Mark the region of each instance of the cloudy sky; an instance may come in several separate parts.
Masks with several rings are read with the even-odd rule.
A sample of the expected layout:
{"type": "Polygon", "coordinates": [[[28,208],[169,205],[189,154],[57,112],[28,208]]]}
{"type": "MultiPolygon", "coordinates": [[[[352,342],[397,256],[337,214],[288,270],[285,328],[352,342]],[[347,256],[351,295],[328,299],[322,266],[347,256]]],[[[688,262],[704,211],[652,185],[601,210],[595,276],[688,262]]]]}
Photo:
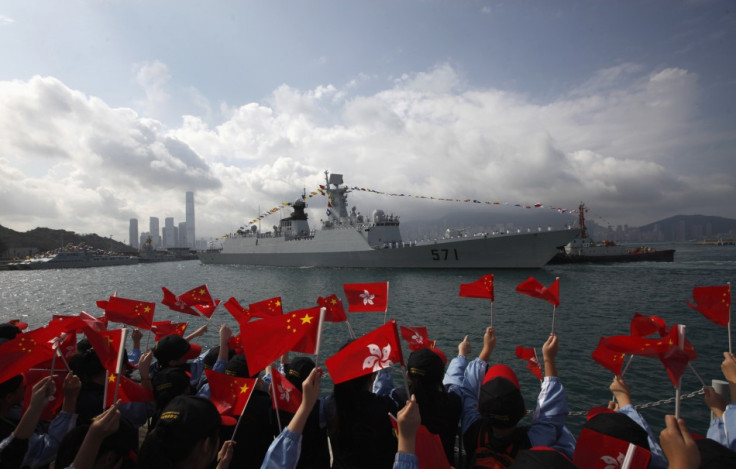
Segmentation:
{"type": "MultiPolygon", "coordinates": [[[[364,214],[377,207],[400,214],[405,222],[471,208],[479,219],[522,211],[515,204],[574,209],[583,200],[593,216],[613,224],[642,225],[677,214],[703,214],[736,218],[736,7],[731,0],[549,1],[396,0],[388,1],[95,1],[5,0],[0,7],[0,225],[23,231],[39,226],[95,233],[127,241],[128,218],[137,217],[143,231],[150,216],[184,221],[184,192],[195,190],[198,237],[215,237],[239,228],[262,212],[322,184],[325,170],[344,174],[346,184],[387,192],[508,203],[509,207],[352,193],[351,200],[364,214]]],[[[309,199],[314,223],[324,212],[324,197],[309,199]]],[[[561,225],[571,220],[559,215],[561,225]]]]}

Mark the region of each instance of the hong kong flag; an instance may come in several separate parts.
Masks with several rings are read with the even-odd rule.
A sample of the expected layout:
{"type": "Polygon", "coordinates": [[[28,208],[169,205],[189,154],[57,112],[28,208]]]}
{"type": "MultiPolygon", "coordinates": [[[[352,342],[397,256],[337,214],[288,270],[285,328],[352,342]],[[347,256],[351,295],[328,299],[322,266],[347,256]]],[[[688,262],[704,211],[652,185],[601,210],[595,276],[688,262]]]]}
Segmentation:
{"type": "Polygon", "coordinates": [[[434,341],[429,340],[427,327],[423,326],[416,326],[410,327],[404,326],[400,326],[401,337],[408,343],[410,350],[414,351],[423,348],[429,348],[434,346],[434,341]]]}
{"type": "Polygon", "coordinates": [[[560,304],[559,295],[559,279],[556,279],[549,287],[545,287],[538,281],[532,277],[528,277],[530,278],[516,286],[516,291],[536,298],[542,299],[552,304],[556,307],[560,304]]]}
{"type": "Polygon", "coordinates": [[[282,374],[278,370],[272,369],[271,373],[273,386],[272,393],[273,408],[283,411],[295,414],[302,400],[301,392],[282,374]]]}
{"type": "Polygon", "coordinates": [[[334,384],[336,384],[384,369],[394,364],[404,364],[401,346],[399,339],[396,321],[390,321],[365,335],[353,341],[325,361],[325,365],[331,377],[334,384]]]}
{"type": "Polygon", "coordinates": [[[529,347],[517,346],[516,351],[516,356],[521,359],[525,360],[527,363],[527,367],[538,379],[542,380],[542,372],[541,367],[538,360],[535,348],[529,347]]]}
{"type": "Polygon", "coordinates": [[[650,451],[627,441],[610,436],[587,428],[583,428],[576,443],[573,461],[576,467],[590,469],[624,468],[637,469],[647,469],[651,455],[650,451]]]}
{"type": "Polygon", "coordinates": [[[324,298],[320,296],[317,300],[317,304],[321,307],[326,308],[324,321],[331,322],[338,322],[347,321],[347,317],[341,300],[334,294],[332,294],[324,298]]]}
{"type": "Polygon", "coordinates": [[[487,274],[474,282],[460,285],[460,289],[459,296],[462,297],[487,298],[494,302],[494,278],[493,274],[487,274]]]}
{"type": "Polygon", "coordinates": [[[152,325],[155,308],[155,303],[122,298],[117,296],[111,296],[104,306],[105,314],[109,322],[114,322],[126,324],[143,329],[150,330],[152,325]]]}
{"type": "Polygon", "coordinates": [[[274,316],[279,316],[283,314],[281,296],[249,304],[250,313],[253,317],[266,318],[274,316]]]}
{"type": "Polygon", "coordinates": [[[348,303],[348,312],[386,312],[388,301],[388,282],[376,282],[374,283],[362,283],[344,284],[343,287],[348,303]]]}
{"type": "Polygon", "coordinates": [[[730,319],[730,309],[731,303],[730,284],[721,286],[695,287],[693,290],[693,298],[695,304],[687,302],[688,306],[698,311],[711,321],[722,326],[728,326],[730,319]]]}
{"type": "Polygon", "coordinates": [[[199,316],[199,312],[178,297],[172,292],[165,287],[162,287],[164,297],[160,302],[172,310],[178,312],[195,316],[199,316]]]}

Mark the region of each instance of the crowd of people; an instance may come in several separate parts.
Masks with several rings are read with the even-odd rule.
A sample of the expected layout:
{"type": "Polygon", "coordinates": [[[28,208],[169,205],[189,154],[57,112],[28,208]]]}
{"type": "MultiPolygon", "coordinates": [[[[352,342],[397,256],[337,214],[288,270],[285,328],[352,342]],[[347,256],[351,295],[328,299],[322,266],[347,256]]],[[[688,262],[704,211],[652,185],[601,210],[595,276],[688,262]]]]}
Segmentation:
{"type": "MultiPolygon", "coordinates": [[[[133,330],[131,352],[126,354],[128,374],[154,395],[150,402],[115,402],[107,406],[106,369],[88,341],[80,339],[63,380],[60,404],[50,420],[44,415],[57,390],[51,373],[34,384],[23,408],[26,378],[20,374],[0,383],[0,468],[254,468],[471,468],[667,468],[736,467],[736,356],[726,352],[721,366],[731,394],[726,398],[705,387],[705,402],[714,415],[706,437],[691,435],[684,421],[669,414],[658,438],[632,403],[630,390],[623,377],[615,376],[609,387],[615,399],[607,405],[591,409],[580,433],[574,436],[565,424],[569,406],[556,363],[561,338],[551,334],[542,347],[544,375],[533,412],[528,412],[518,378],[509,366],[492,362],[497,339],[494,328],[485,329],[480,352],[474,357],[468,335],[458,344],[458,354],[449,361],[439,349],[421,348],[410,353],[401,386],[395,386],[389,367],[335,384],[330,395],[321,397],[320,382],[326,378],[310,355],[283,356],[277,368],[301,392],[301,402],[295,414],[272,408],[273,376],[266,370],[250,370],[246,357],[229,348],[233,332],[224,324],[219,330],[219,345],[205,351],[193,341],[207,330],[205,326],[187,337],[171,334],[160,339],[151,350],[141,350],[141,332],[133,330]],[[257,378],[256,385],[238,422],[223,417],[212,399],[206,370],[243,378],[257,378]]],[[[0,343],[17,340],[24,333],[15,324],[1,324],[0,343]]]]}

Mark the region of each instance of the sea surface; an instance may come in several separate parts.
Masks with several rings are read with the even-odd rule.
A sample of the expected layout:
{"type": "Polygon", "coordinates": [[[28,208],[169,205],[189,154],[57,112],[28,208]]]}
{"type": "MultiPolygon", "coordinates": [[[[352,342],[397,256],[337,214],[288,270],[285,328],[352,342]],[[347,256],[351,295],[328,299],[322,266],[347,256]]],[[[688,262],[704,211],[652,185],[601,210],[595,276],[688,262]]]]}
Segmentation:
{"type": "MultiPolygon", "coordinates": [[[[163,285],[178,294],[205,283],[214,297],[225,300],[233,296],[244,305],[280,295],[286,311],[314,306],[317,297],[335,293],[344,300],[343,283],[389,281],[388,317],[405,326],[427,326],[430,336],[450,359],[456,355],[458,343],[468,334],[475,356],[481,349],[484,330],[491,320],[490,300],[458,297],[459,284],[471,282],[488,273],[495,274],[494,324],[498,339],[491,363],[506,363],[516,370],[529,409],[533,408],[540,384],[515,355],[516,346],[536,347],[541,359],[541,347],[552,329],[552,304],[516,292],[514,287],[531,276],[548,286],[559,276],[561,304],[557,309],[555,330],[559,336],[558,370],[566,389],[571,411],[582,413],[592,407],[609,403],[612,374],[590,358],[601,336],[628,334],[630,321],[635,312],[662,317],[669,324],[686,324],[686,334],[699,354],[692,367],[706,383],[723,378],[719,366],[728,347],[727,328],[716,326],[687,305],[695,286],[723,285],[736,279],[736,247],[680,244],[652,246],[677,249],[673,263],[639,263],[600,265],[557,265],[535,270],[441,270],[286,268],[202,265],[197,260],[84,269],[37,271],[0,271],[0,320],[20,318],[34,327],[44,325],[54,313],[76,314],[83,310],[94,315],[102,314],[95,302],[113,295],[157,303],[155,320],[189,321],[189,333],[206,322],[202,319],[173,312],[160,304],[163,285]]],[[[635,356],[625,375],[635,406],[675,397],[675,390],[659,360],[635,356]]],[[[705,435],[710,417],[701,394],[681,401],[681,413],[692,430],[705,435]]],[[[320,362],[335,352],[348,338],[348,329],[345,323],[326,323],[320,362]]],[[[384,313],[349,314],[349,322],[359,336],[384,323],[384,313]]],[[[205,347],[217,344],[218,325],[225,323],[238,328],[223,307],[217,311],[200,343],[205,347]]],[[[663,427],[664,414],[675,412],[674,402],[640,410],[656,433],[663,427]]],[[[682,384],[683,396],[698,390],[703,386],[693,370],[686,370],[682,384]]],[[[569,415],[568,426],[577,435],[585,416],[569,415]]],[[[322,384],[323,394],[331,390],[331,383],[325,377],[322,384]]],[[[400,374],[395,373],[396,386],[403,385],[400,374]]],[[[404,343],[405,357],[410,352],[404,343]]]]}

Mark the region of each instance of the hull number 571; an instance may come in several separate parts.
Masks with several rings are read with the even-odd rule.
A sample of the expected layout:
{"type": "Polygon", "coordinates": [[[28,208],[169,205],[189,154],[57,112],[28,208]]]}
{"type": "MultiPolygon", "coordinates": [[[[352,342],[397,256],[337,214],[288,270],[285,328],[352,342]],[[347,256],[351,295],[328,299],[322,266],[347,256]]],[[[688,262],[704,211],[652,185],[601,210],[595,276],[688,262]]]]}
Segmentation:
{"type": "Polygon", "coordinates": [[[431,252],[432,258],[434,261],[455,260],[459,260],[457,249],[432,249],[431,252]]]}

